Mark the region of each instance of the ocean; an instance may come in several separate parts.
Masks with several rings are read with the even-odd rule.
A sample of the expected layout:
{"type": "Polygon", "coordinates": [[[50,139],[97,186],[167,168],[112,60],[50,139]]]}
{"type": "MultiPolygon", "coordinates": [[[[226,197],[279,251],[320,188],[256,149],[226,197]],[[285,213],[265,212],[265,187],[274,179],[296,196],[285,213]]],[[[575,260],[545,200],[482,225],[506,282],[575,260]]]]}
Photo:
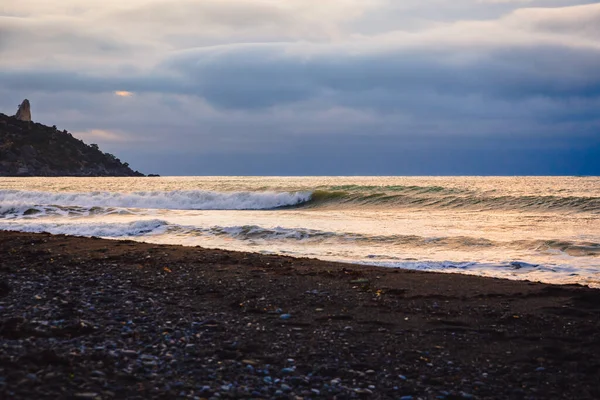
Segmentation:
{"type": "Polygon", "coordinates": [[[554,283],[577,283],[600,288],[600,178],[596,177],[162,177],[158,178],[0,178],[0,230],[77,235],[287,255],[428,271],[450,272],[554,283]]]}

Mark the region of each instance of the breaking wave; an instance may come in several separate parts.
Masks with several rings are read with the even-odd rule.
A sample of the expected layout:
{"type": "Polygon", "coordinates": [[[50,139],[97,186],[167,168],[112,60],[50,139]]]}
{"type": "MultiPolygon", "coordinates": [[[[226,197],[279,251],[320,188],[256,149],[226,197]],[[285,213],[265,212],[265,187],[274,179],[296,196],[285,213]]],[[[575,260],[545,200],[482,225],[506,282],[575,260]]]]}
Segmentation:
{"type": "Polygon", "coordinates": [[[387,208],[464,209],[487,211],[494,210],[523,210],[579,212],[600,212],[600,197],[556,196],[551,195],[537,196],[496,195],[492,192],[478,192],[438,186],[369,186],[345,185],[313,190],[283,192],[265,191],[224,192],[196,190],[176,191],[155,191],[124,193],[120,192],[51,192],[8,190],[0,190],[0,218],[36,217],[49,215],[72,216],[87,216],[93,214],[134,213],[136,209],[207,210],[268,210],[303,207],[308,208],[358,208],[362,207],[387,208]]]}
{"type": "Polygon", "coordinates": [[[370,207],[456,209],[496,210],[557,210],[581,212],[600,212],[600,197],[583,197],[571,196],[567,197],[553,196],[495,196],[489,193],[461,192],[455,189],[447,189],[440,187],[423,187],[411,186],[409,187],[397,187],[390,191],[387,186],[385,191],[377,191],[373,189],[357,191],[317,190],[312,193],[310,201],[304,205],[315,207],[340,205],[350,207],[370,207]]]}
{"type": "Polygon", "coordinates": [[[34,191],[0,190],[0,216],[10,216],[14,217],[38,214],[87,214],[95,212],[111,212],[110,208],[194,210],[252,210],[273,209],[288,206],[294,206],[309,201],[311,197],[311,192],[220,192],[196,190],[192,191],[155,191],[126,193],[116,192],[44,192],[34,191]]]}

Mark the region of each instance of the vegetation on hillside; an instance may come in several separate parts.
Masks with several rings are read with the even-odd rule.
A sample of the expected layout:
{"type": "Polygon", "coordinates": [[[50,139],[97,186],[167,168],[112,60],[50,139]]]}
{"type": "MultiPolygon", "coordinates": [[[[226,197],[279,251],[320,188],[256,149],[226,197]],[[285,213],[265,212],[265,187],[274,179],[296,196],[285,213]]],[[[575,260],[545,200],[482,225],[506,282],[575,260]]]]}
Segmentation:
{"type": "Polygon", "coordinates": [[[123,163],[114,155],[102,152],[96,144],[89,145],[74,137],[65,130],[59,131],[55,126],[49,127],[39,123],[20,121],[15,118],[0,113],[0,176],[144,176],[141,172],[132,170],[127,163],[123,163]]]}

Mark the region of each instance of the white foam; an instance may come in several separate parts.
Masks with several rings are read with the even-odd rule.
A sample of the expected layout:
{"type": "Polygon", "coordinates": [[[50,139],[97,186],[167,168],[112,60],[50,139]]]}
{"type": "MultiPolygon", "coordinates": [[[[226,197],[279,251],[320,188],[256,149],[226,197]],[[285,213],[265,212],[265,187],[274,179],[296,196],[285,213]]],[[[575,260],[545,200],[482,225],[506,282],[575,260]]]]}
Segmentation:
{"type": "Polygon", "coordinates": [[[53,192],[6,190],[0,190],[0,215],[9,212],[13,209],[22,214],[27,209],[45,206],[111,207],[157,209],[192,210],[258,210],[297,205],[310,200],[312,192],[220,192],[196,190],[178,191],[156,191],[124,193],[120,192],[53,192]]]}
{"type": "Polygon", "coordinates": [[[509,261],[501,263],[469,262],[431,261],[402,261],[384,262],[363,261],[359,264],[433,272],[458,273],[517,280],[528,280],[559,284],[572,284],[577,283],[586,284],[592,287],[600,287],[600,267],[588,267],[584,269],[565,264],[557,265],[542,265],[529,263],[521,261],[509,261]]]}
{"type": "Polygon", "coordinates": [[[17,223],[11,222],[0,224],[0,230],[9,231],[16,231],[36,233],[45,232],[53,234],[62,234],[78,236],[92,236],[116,238],[122,237],[145,236],[162,234],[168,230],[168,222],[154,219],[150,220],[135,221],[127,223],[91,223],[87,222],[83,223],[17,223]]]}
{"type": "Polygon", "coordinates": [[[336,233],[303,228],[286,228],[282,227],[266,228],[254,225],[246,226],[214,226],[210,228],[202,230],[202,233],[213,235],[226,235],[239,240],[259,239],[270,240],[293,240],[304,241],[313,239],[314,240],[336,237],[336,233]]]}
{"type": "Polygon", "coordinates": [[[20,203],[12,202],[0,202],[0,217],[9,218],[16,218],[24,216],[29,212],[35,214],[44,212],[41,208],[32,207],[29,205],[20,203]]]}

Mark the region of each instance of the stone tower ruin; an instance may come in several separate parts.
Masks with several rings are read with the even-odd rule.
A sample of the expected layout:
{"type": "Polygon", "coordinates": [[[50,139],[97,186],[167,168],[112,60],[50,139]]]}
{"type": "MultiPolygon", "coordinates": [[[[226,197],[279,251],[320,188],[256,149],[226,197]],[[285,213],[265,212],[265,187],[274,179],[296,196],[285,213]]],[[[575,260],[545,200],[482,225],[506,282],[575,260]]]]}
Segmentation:
{"type": "Polygon", "coordinates": [[[31,114],[30,103],[26,98],[21,104],[19,107],[17,112],[15,116],[18,120],[25,121],[31,121],[31,114]]]}

